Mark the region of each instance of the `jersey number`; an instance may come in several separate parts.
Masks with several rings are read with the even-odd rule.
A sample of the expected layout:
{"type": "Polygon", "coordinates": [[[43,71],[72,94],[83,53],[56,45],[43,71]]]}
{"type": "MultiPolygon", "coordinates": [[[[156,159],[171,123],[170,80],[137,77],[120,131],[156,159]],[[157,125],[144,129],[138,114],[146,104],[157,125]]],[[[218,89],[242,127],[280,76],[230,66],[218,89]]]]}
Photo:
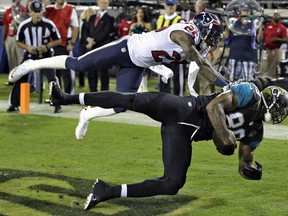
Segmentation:
{"type": "Polygon", "coordinates": [[[181,57],[179,53],[175,51],[174,50],[172,56],[170,56],[166,51],[160,50],[162,51],[153,51],[151,52],[153,57],[156,62],[162,62],[163,57],[169,60],[176,61],[180,61],[181,59],[181,57]]]}
{"type": "Polygon", "coordinates": [[[234,134],[237,140],[241,139],[242,138],[245,136],[245,132],[244,128],[240,128],[244,125],[244,118],[242,113],[236,112],[238,113],[234,113],[226,115],[226,122],[228,127],[234,134]]]}
{"type": "Polygon", "coordinates": [[[200,32],[196,30],[194,26],[190,25],[189,26],[185,26],[185,28],[184,29],[189,32],[190,32],[191,35],[193,35],[194,39],[196,35],[197,37],[199,33],[200,32]]]}

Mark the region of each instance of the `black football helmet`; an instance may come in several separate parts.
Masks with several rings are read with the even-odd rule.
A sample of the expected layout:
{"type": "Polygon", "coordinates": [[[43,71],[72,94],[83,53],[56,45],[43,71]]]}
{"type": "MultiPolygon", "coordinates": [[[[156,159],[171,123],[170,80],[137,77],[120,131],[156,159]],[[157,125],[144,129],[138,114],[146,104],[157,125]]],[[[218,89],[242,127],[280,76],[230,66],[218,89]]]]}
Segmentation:
{"type": "Polygon", "coordinates": [[[211,13],[207,12],[201,12],[200,14],[196,15],[192,21],[198,27],[201,36],[202,42],[205,42],[209,47],[210,45],[210,52],[213,52],[217,47],[218,42],[219,42],[222,37],[223,29],[223,27],[219,18],[215,15],[211,13]]]}
{"type": "Polygon", "coordinates": [[[264,116],[264,121],[268,122],[272,122],[273,124],[277,124],[281,122],[287,117],[288,113],[288,95],[287,91],[280,87],[276,86],[269,86],[264,89],[261,93],[261,97],[263,102],[264,116]]]}

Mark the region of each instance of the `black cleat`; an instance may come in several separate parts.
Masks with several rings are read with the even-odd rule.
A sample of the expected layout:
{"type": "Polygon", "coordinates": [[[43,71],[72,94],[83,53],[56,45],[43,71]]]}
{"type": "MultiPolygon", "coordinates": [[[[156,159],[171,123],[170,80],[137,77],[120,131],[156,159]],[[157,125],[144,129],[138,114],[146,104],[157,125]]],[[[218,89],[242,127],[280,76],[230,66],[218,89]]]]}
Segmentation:
{"type": "Polygon", "coordinates": [[[54,112],[55,113],[61,113],[62,111],[62,109],[60,105],[55,105],[54,112]]]}
{"type": "Polygon", "coordinates": [[[68,105],[68,101],[67,103],[66,99],[69,95],[68,94],[63,92],[60,88],[58,84],[54,81],[53,81],[49,83],[49,87],[50,103],[51,106],[68,105]]]}
{"type": "Polygon", "coordinates": [[[11,86],[15,83],[10,82],[6,81],[8,82],[5,82],[5,86],[11,86]]]}
{"type": "Polygon", "coordinates": [[[9,105],[9,109],[8,107],[7,112],[14,112],[19,111],[18,107],[16,106],[11,105],[10,107],[9,105]]]}
{"type": "Polygon", "coordinates": [[[90,209],[99,203],[103,201],[107,200],[111,198],[112,188],[112,187],[103,181],[101,180],[96,179],[96,180],[93,186],[93,191],[87,197],[86,202],[84,206],[84,210],[88,210],[90,209]]]}

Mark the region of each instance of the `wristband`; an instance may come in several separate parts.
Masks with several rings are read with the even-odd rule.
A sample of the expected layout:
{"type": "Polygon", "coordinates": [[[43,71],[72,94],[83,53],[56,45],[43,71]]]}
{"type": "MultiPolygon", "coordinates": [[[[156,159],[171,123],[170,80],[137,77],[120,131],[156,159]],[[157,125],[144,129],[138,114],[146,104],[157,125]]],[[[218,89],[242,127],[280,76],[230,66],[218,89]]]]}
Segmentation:
{"type": "Polygon", "coordinates": [[[219,77],[214,81],[215,85],[216,85],[220,87],[223,87],[229,84],[224,78],[220,77],[219,77]]]}
{"type": "Polygon", "coordinates": [[[69,44],[73,46],[75,45],[75,42],[70,41],[70,43],[69,44]]]}

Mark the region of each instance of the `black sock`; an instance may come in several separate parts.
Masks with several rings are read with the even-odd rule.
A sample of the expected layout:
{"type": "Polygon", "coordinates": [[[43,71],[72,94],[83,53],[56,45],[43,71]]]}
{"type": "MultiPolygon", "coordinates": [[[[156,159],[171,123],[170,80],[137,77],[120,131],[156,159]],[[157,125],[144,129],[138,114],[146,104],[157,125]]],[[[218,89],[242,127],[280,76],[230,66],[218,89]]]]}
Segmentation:
{"type": "Polygon", "coordinates": [[[65,93],[64,100],[66,105],[67,104],[80,104],[79,98],[79,94],[72,95],[65,93]]]}
{"type": "MultiPolygon", "coordinates": [[[[97,106],[104,108],[108,108],[123,107],[128,109],[132,109],[135,97],[135,93],[130,93],[122,94],[124,93],[114,92],[105,91],[101,92],[95,92],[85,93],[83,99],[82,97],[83,102],[81,102],[86,104],[84,105],[97,106]]],[[[75,94],[77,95],[72,96],[69,98],[69,102],[77,104],[80,104],[79,98],[79,94],[75,94]]]]}
{"type": "Polygon", "coordinates": [[[121,185],[117,185],[119,186],[112,186],[112,191],[111,198],[119,198],[121,195],[121,185]]]}

